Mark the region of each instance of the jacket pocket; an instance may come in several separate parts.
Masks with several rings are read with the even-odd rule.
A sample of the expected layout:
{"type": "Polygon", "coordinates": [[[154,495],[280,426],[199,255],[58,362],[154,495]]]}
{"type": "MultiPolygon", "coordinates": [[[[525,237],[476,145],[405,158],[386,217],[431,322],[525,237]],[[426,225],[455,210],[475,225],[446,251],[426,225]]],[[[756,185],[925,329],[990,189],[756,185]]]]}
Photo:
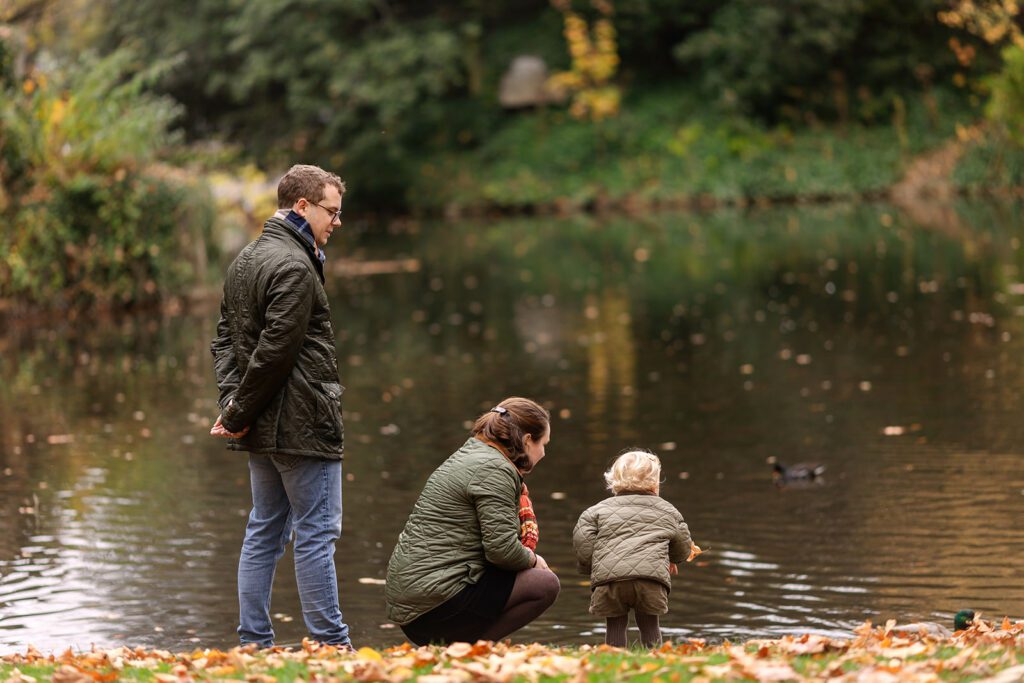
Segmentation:
{"type": "Polygon", "coordinates": [[[315,421],[313,427],[314,432],[335,440],[341,439],[342,421],[340,400],[345,388],[337,382],[315,382],[310,382],[314,388],[316,396],[316,402],[315,421]]]}

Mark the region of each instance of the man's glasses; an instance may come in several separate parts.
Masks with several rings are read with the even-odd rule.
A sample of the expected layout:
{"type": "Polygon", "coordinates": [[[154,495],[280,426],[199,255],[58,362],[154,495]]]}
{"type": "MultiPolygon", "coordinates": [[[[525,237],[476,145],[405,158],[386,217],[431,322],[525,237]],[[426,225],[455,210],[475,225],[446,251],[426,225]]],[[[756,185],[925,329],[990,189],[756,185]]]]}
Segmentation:
{"type": "Polygon", "coordinates": [[[340,208],[336,211],[328,208],[318,203],[314,202],[314,204],[328,212],[331,216],[331,220],[332,224],[336,219],[339,223],[341,221],[342,210],[340,208]]]}

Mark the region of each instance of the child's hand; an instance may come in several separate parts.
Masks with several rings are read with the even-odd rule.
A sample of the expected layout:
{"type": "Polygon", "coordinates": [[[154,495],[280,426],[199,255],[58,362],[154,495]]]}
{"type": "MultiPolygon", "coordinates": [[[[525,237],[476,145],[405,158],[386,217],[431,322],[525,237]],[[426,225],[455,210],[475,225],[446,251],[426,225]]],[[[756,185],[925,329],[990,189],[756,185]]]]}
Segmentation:
{"type": "Polygon", "coordinates": [[[677,575],[678,573],[678,565],[675,563],[670,562],[669,565],[669,571],[670,575],[677,575]]]}
{"type": "Polygon", "coordinates": [[[691,562],[699,555],[703,552],[701,548],[695,543],[692,543],[691,551],[686,561],[691,562]]]}

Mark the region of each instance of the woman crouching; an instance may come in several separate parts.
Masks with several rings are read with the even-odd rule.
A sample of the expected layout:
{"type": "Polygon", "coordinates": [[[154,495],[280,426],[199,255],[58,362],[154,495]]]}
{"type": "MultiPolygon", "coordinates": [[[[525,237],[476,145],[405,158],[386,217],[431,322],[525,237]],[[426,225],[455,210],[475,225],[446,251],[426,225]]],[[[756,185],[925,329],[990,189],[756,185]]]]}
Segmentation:
{"type": "Polygon", "coordinates": [[[501,639],[533,621],[553,603],[560,589],[558,578],[528,545],[535,545],[535,529],[523,479],[545,455],[545,447],[550,439],[550,416],[544,408],[529,399],[509,397],[476,420],[470,439],[431,474],[409,517],[388,565],[385,594],[388,618],[400,626],[410,641],[418,645],[501,639]],[[526,499],[521,514],[521,497],[526,499]]]}

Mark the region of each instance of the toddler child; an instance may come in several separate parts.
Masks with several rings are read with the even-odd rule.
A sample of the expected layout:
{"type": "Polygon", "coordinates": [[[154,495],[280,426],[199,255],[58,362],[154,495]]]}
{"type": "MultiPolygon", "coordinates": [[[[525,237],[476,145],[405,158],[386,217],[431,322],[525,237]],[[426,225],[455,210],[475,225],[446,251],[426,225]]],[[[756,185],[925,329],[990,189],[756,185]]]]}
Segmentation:
{"type": "Polygon", "coordinates": [[[590,574],[592,595],[589,612],[594,615],[605,617],[607,624],[606,644],[625,648],[629,610],[633,610],[644,648],[653,648],[662,644],[658,615],[667,613],[672,574],[677,573],[677,563],[691,559],[702,551],[692,542],[687,525],[676,508],[660,497],[661,462],[653,453],[642,451],[630,451],[619,456],[603,477],[613,495],[583,512],[574,528],[573,543],[580,573],[590,574]]]}

